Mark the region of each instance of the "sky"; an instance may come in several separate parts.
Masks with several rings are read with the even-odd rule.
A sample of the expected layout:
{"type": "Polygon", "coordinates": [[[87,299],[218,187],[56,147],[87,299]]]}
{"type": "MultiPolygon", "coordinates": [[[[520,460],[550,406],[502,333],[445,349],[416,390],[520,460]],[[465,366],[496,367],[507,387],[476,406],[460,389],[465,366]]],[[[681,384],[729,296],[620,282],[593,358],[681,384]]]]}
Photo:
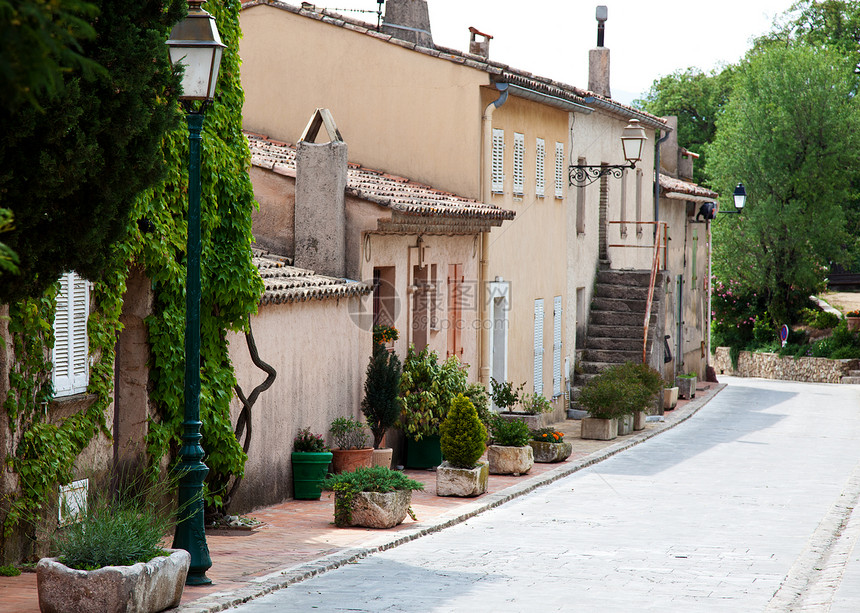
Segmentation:
{"type": "MultiPolygon", "coordinates": [[[[789,9],[795,0],[720,0],[706,3],[687,0],[607,0],[586,2],[575,0],[428,0],[432,33],[436,45],[467,51],[470,25],[494,37],[490,44],[490,58],[521,70],[583,88],[588,86],[588,51],[596,46],[595,6],[602,4],[608,7],[604,45],[610,49],[611,94],[616,101],[628,103],[646,94],[654,80],[693,65],[706,72],[740,60],[751,46],[754,38],[769,31],[775,19],[789,9]]],[[[366,14],[342,11],[346,15],[376,24],[377,0],[312,0],[320,7],[332,9],[362,9],[374,11],[366,14]]],[[[286,0],[298,5],[299,0],[286,0]]]]}

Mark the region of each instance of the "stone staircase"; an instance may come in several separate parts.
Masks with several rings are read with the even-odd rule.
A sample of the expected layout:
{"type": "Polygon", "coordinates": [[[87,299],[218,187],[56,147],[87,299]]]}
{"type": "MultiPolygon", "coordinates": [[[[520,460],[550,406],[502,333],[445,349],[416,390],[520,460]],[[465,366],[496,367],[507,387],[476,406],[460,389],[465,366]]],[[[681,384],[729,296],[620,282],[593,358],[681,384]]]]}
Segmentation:
{"type": "Polygon", "coordinates": [[[848,376],[842,376],[840,382],[843,384],[860,384],[860,370],[850,370],[848,376]]]}
{"type": "MultiPolygon", "coordinates": [[[[591,378],[608,367],[630,361],[641,363],[644,328],[644,319],[651,271],[633,270],[628,271],[614,270],[599,270],[592,300],[586,339],[584,347],[579,354],[578,366],[571,392],[571,409],[577,410],[579,389],[591,378]]],[[[658,279],[654,291],[649,328],[649,337],[647,350],[650,354],[663,295],[663,284],[658,279]]]]}

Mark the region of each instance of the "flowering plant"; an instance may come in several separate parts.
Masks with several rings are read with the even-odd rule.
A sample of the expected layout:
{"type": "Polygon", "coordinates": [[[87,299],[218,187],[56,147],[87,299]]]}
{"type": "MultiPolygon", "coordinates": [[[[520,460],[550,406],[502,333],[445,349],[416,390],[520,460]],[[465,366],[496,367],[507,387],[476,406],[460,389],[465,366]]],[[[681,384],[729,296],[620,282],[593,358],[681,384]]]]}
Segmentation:
{"type": "Polygon", "coordinates": [[[851,311],[846,314],[847,317],[860,317],[860,310],[853,310],[855,311],[851,311]]]}
{"type": "Polygon", "coordinates": [[[557,443],[563,442],[564,438],[564,433],[560,432],[548,427],[534,430],[531,430],[532,440],[544,442],[557,443]]]}
{"type": "Polygon", "coordinates": [[[311,432],[309,426],[300,430],[294,439],[294,452],[313,452],[317,453],[327,451],[327,448],[321,435],[315,434],[311,432]]]}
{"type": "Polygon", "coordinates": [[[386,325],[376,324],[373,328],[373,340],[374,344],[385,344],[399,339],[399,334],[395,327],[386,325]]]}

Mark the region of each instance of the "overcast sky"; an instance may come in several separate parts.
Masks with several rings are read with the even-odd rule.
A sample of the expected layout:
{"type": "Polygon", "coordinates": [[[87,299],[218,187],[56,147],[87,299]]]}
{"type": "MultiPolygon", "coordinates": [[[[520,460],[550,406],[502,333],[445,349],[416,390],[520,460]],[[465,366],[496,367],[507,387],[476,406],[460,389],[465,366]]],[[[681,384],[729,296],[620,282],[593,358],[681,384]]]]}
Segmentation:
{"type": "MultiPolygon", "coordinates": [[[[495,37],[490,44],[490,57],[515,68],[584,88],[588,85],[588,50],[596,46],[595,6],[602,3],[609,8],[604,45],[611,50],[611,86],[613,99],[626,103],[643,95],[657,78],[692,65],[706,71],[724,64],[737,62],[750,47],[752,39],[770,30],[773,20],[792,5],[794,0],[719,0],[707,3],[693,0],[610,0],[586,2],[579,0],[428,0],[432,32],[435,44],[467,51],[470,25],[495,37]]],[[[377,10],[377,0],[312,0],[320,7],[377,10]]],[[[376,15],[342,11],[346,15],[376,24],[376,15]]],[[[298,5],[301,0],[285,0],[298,5]]]]}

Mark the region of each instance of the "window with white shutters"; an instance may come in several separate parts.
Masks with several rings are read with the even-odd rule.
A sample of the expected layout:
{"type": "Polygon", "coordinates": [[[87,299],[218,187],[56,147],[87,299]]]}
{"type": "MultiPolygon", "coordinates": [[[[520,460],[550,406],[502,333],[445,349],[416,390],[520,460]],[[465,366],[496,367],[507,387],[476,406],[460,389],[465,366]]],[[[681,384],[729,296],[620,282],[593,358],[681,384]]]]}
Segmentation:
{"type": "Polygon", "coordinates": [[[514,140],[513,167],[513,194],[517,196],[522,196],[524,192],[524,135],[520,133],[514,133],[514,140]]]}
{"type": "Polygon", "coordinates": [[[560,142],[556,142],[555,169],[555,199],[563,199],[564,191],[564,145],[560,142]]]}
{"type": "Polygon", "coordinates": [[[535,305],[534,334],[534,394],[543,394],[543,355],[544,351],[543,342],[544,304],[544,299],[535,299],[535,305]]]}
{"type": "Polygon", "coordinates": [[[535,192],[537,197],[543,198],[545,195],[545,143],[543,138],[536,138],[536,169],[535,192]]]}
{"type": "Polygon", "coordinates": [[[562,296],[554,296],[553,323],[553,397],[559,397],[562,393],[562,296]]]}
{"type": "Polygon", "coordinates": [[[66,396],[85,392],[88,384],[89,369],[88,352],[87,322],[89,314],[89,283],[75,273],[65,273],[60,280],[60,291],[57,298],[57,307],[54,323],[55,343],[52,356],[53,367],[52,380],[55,396],[66,396]]]}
{"type": "Polygon", "coordinates": [[[504,131],[500,129],[493,129],[492,146],[492,166],[491,170],[492,176],[492,185],[491,189],[493,193],[500,194],[504,192],[504,131]]]}

